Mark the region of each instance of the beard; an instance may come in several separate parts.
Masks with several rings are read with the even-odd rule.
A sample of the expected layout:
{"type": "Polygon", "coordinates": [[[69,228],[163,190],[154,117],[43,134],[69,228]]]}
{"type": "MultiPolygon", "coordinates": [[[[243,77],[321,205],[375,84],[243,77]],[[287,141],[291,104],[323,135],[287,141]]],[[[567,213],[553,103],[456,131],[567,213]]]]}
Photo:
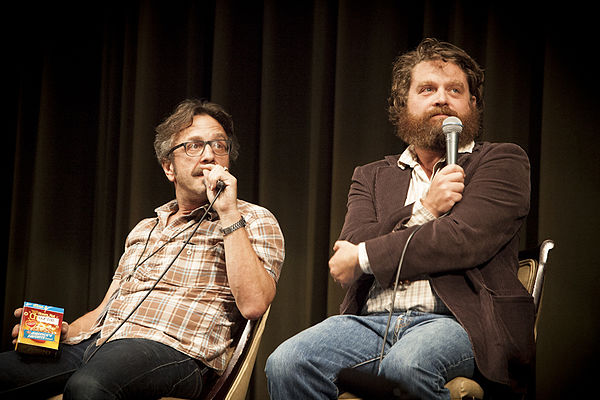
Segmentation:
{"type": "Polygon", "coordinates": [[[398,120],[396,128],[396,135],[406,143],[413,146],[440,152],[444,152],[446,148],[446,139],[442,129],[442,124],[443,120],[435,121],[431,119],[433,116],[442,114],[459,117],[463,125],[463,129],[459,136],[459,147],[466,145],[477,138],[481,130],[482,112],[476,108],[472,108],[466,113],[460,115],[446,106],[432,108],[433,109],[421,116],[416,116],[410,113],[405,107],[404,111],[398,120]]]}

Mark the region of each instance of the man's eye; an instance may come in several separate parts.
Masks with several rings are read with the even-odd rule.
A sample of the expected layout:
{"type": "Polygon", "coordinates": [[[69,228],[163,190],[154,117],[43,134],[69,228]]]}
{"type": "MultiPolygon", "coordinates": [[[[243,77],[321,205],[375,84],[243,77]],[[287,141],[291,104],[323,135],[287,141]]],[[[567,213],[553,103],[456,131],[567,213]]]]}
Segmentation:
{"type": "Polygon", "coordinates": [[[193,142],[189,144],[189,148],[195,150],[197,150],[204,147],[204,142],[193,142]]]}

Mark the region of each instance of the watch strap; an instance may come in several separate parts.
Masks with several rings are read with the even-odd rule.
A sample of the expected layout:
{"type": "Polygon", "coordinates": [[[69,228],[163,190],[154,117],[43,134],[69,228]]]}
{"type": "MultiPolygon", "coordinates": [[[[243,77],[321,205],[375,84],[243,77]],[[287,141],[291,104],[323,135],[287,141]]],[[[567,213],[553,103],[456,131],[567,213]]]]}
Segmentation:
{"type": "Polygon", "coordinates": [[[230,226],[225,228],[221,228],[221,233],[225,236],[230,234],[236,230],[246,226],[246,222],[242,215],[240,220],[230,226]]]}

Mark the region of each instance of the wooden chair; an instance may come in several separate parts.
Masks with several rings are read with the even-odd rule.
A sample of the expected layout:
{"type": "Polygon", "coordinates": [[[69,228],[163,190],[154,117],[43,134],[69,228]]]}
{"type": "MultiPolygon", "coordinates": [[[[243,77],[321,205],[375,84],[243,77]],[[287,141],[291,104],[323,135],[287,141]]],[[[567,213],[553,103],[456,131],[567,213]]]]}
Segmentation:
{"type": "MultiPolygon", "coordinates": [[[[264,330],[270,309],[269,307],[260,319],[254,321],[248,320],[246,325],[234,350],[227,367],[223,374],[218,378],[212,386],[209,392],[201,397],[202,400],[243,400],[245,399],[260,343],[264,330]]],[[[165,397],[160,400],[180,400],[175,398],[165,397]]]]}
{"type": "Polygon", "coordinates": [[[265,327],[270,308],[269,308],[258,321],[248,321],[225,372],[219,378],[210,391],[203,399],[208,400],[243,400],[245,399],[261,340],[265,327]]]}
{"type": "MultiPolygon", "coordinates": [[[[259,320],[247,321],[234,349],[226,369],[222,375],[217,378],[211,386],[209,391],[205,395],[201,396],[201,400],[243,400],[245,399],[260,343],[264,330],[270,309],[270,307],[259,320]]],[[[61,394],[47,400],[62,400],[62,394],[61,394]]],[[[180,399],[169,397],[164,397],[160,400],[180,400],[180,399]]]]}
{"type": "MultiPolygon", "coordinates": [[[[554,246],[554,242],[549,239],[543,241],[538,247],[519,252],[519,257],[518,278],[532,296],[534,301],[536,318],[534,329],[534,337],[537,338],[537,326],[543,291],[543,286],[549,252],[554,246]]],[[[467,399],[474,399],[481,400],[484,396],[484,391],[480,385],[475,380],[464,377],[457,377],[448,382],[445,387],[449,389],[452,400],[467,399]]],[[[353,400],[359,400],[361,399],[349,393],[345,392],[340,395],[338,399],[353,400]]]]}

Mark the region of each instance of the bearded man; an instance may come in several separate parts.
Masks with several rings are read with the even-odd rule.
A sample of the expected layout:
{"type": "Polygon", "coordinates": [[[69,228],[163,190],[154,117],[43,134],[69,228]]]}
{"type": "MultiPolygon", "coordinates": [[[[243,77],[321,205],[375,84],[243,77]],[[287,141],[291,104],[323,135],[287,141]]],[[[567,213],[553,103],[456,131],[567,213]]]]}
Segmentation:
{"type": "Polygon", "coordinates": [[[525,392],[533,374],[534,346],[533,332],[534,308],[532,299],[517,278],[519,230],[528,213],[530,190],[528,156],[519,146],[512,144],[474,143],[480,131],[483,109],[483,71],[468,54],[454,45],[426,38],[415,50],[402,55],[395,61],[389,113],[398,135],[408,146],[404,152],[355,169],[349,194],[345,222],[329,263],[330,272],[334,280],[349,290],[340,308],[341,315],[331,317],[289,339],[278,347],[267,361],[266,371],[272,399],[338,399],[338,373],[348,368],[385,378],[385,382],[393,382],[402,394],[395,398],[450,399],[445,383],[458,376],[477,377],[487,382],[486,395],[507,398],[525,392]],[[442,121],[449,116],[457,116],[463,123],[456,164],[446,165],[442,121]]]}

